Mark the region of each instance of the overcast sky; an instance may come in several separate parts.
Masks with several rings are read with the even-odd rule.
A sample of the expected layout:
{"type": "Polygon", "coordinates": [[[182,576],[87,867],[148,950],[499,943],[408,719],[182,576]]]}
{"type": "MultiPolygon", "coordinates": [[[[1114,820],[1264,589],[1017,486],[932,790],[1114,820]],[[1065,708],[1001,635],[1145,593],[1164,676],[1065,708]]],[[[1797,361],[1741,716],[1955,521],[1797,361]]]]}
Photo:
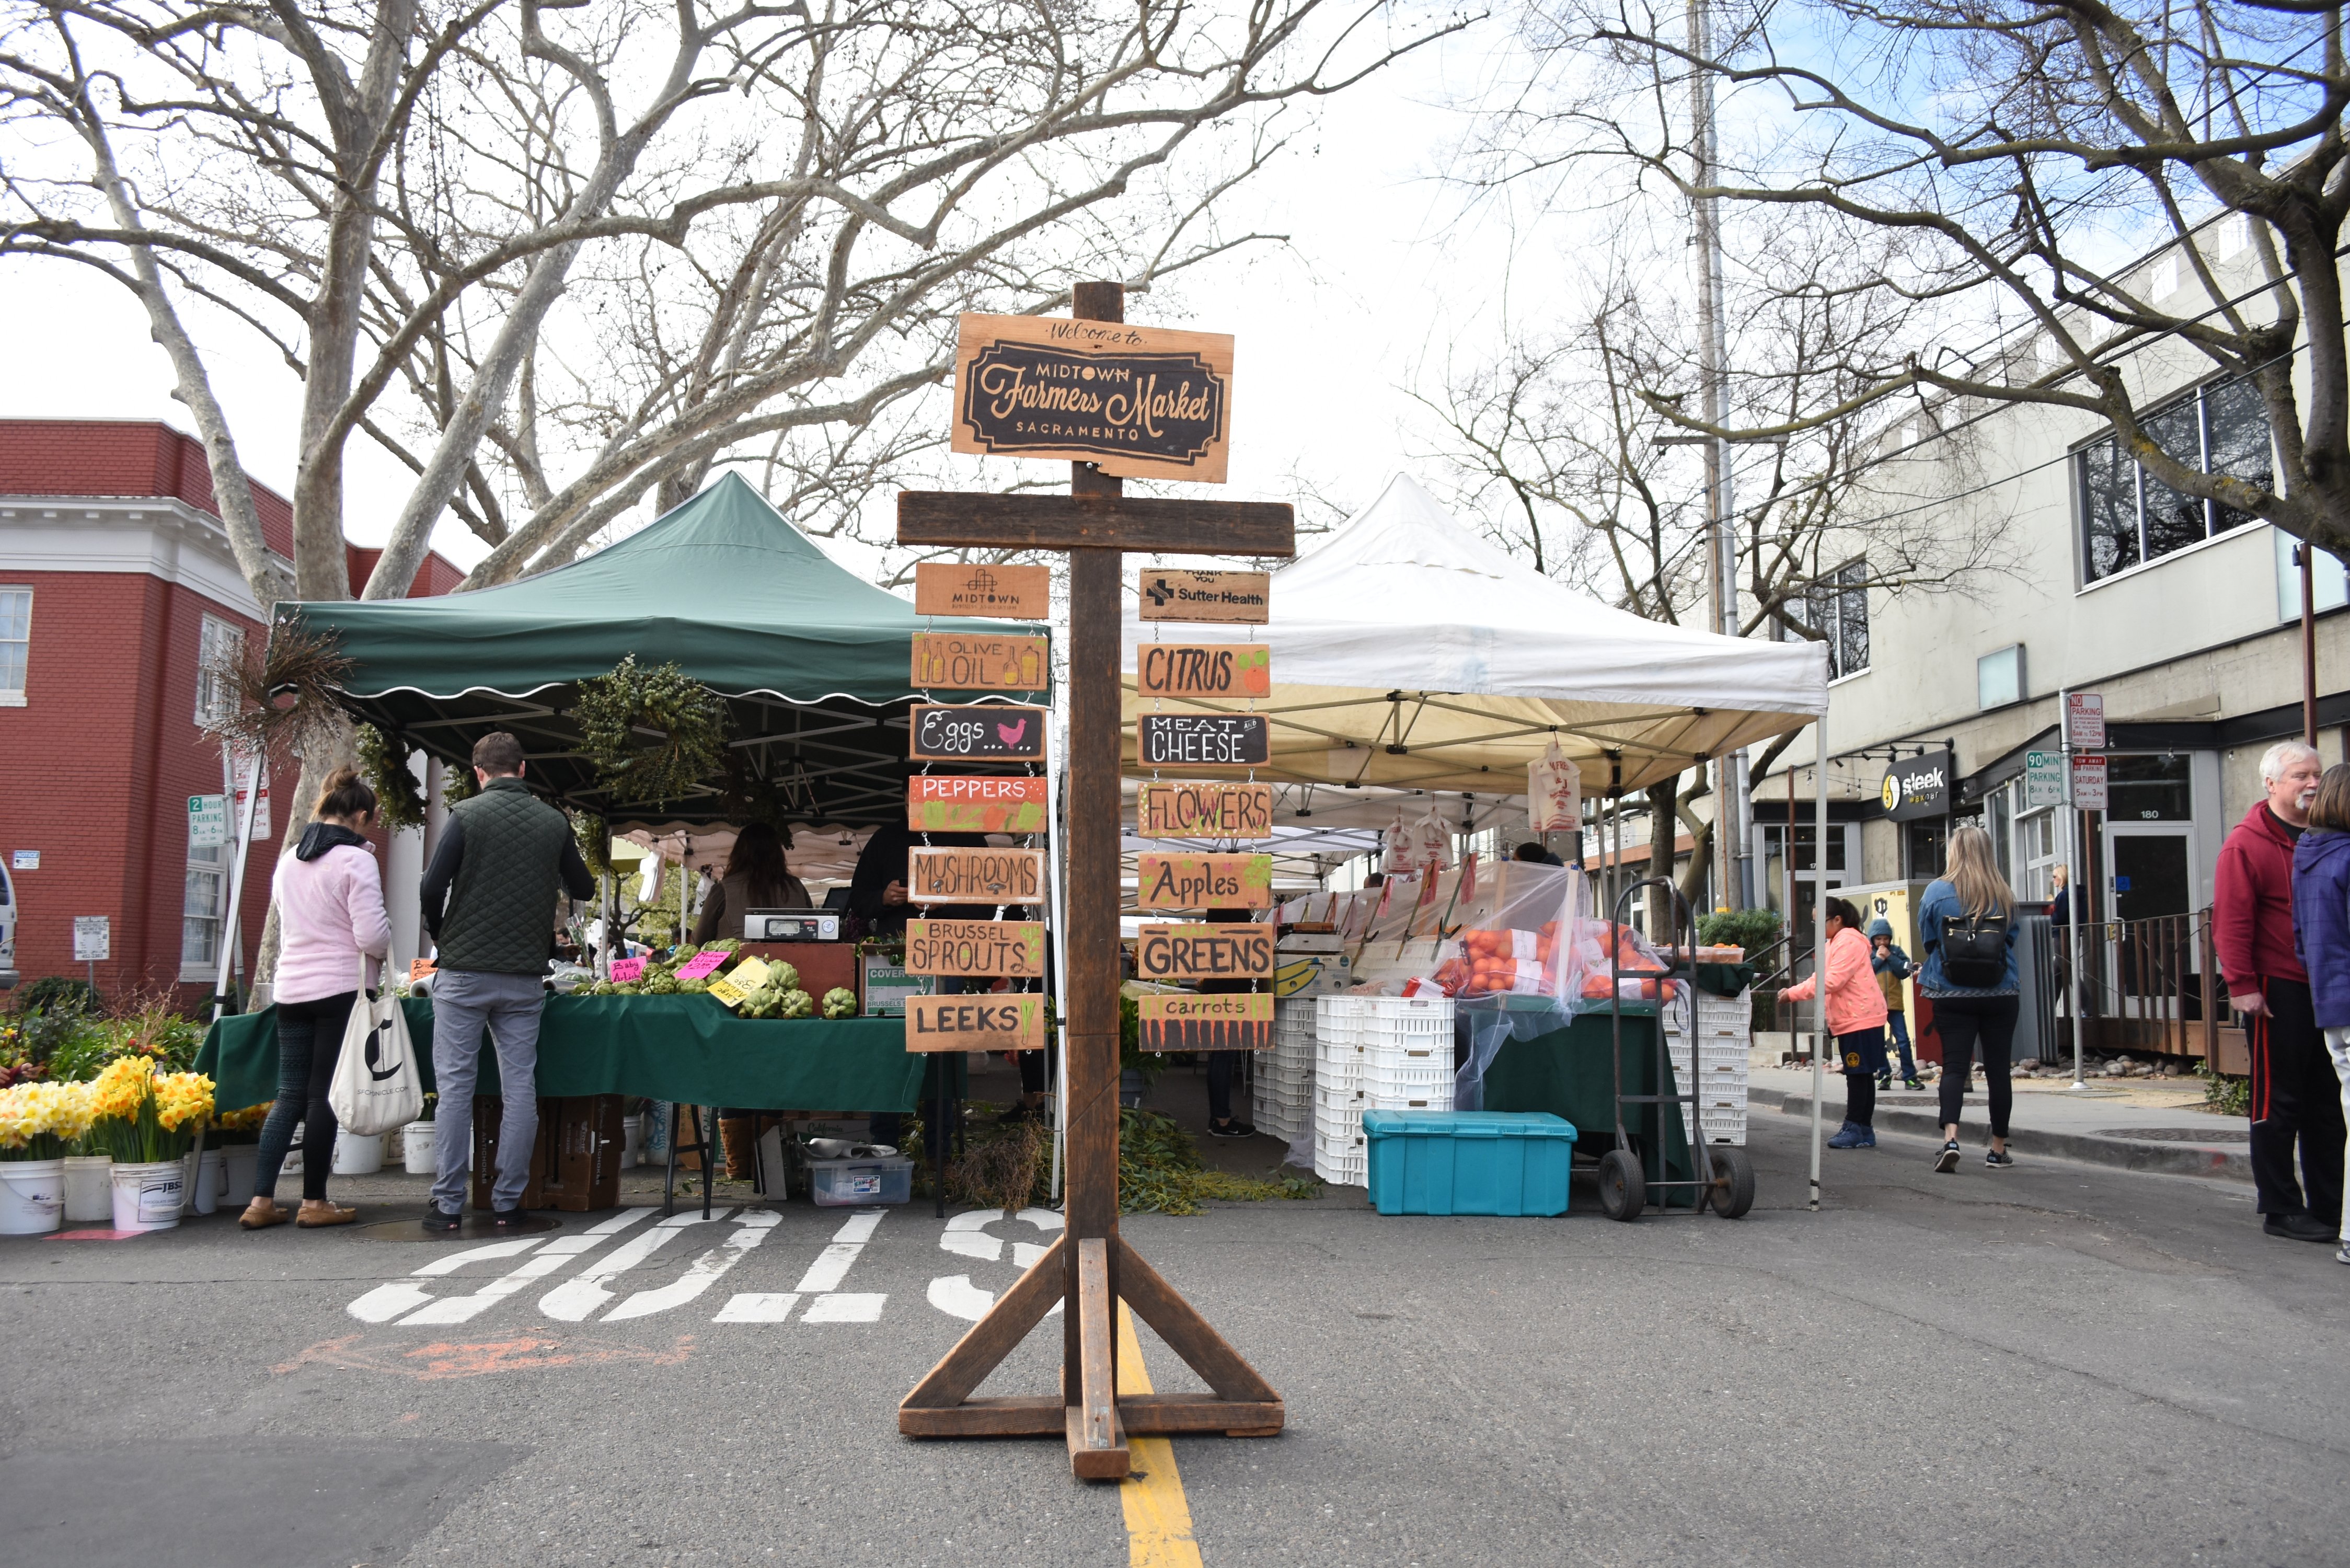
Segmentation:
{"type": "MultiPolygon", "coordinates": [[[[1226,232],[1273,231],[1294,236],[1288,247],[1266,247],[1186,279],[1178,300],[1136,299],[1131,319],[1235,335],[1237,387],[1229,498],[1293,498],[1295,474],[1343,507],[1361,505],[1425,441],[1402,387],[1419,367],[1473,340],[1490,344],[1513,247],[1507,223],[1492,210],[1471,211],[1442,179],[1465,125],[1455,105],[1475,95],[1502,40],[1492,26],[1431,48],[1319,108],[1317,125],[1235,198],[1226,232]]],[[[0,415],[162,420],[192,431],[186,410],[172,399],[171,369],[128,292],[103,277],[61,263],[11,263],[0,275],[18,371],[0,383],[0,415]]],[[[249,332],[192,305],[187,306],[246,462],[258,480],[285,493],[293,479],[299,387],[289,369],[249,332]]],[[[349,535],[362,544],[383,539],[410,476],[362,435],[350,442],[349,535]]],[[[990,488],[1006,481],[1001,461],[956,459],[947,483],[990,488]]],[[[437,532],[435,548],[467,566],[487,548],[452,519],[437,532]]]]}

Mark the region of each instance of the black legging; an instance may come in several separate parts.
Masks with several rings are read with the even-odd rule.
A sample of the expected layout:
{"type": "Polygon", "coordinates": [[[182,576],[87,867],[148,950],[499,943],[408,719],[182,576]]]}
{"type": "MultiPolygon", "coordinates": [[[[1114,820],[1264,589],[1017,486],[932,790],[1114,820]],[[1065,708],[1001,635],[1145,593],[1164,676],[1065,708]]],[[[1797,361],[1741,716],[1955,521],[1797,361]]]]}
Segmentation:
{"type": "Polygon", "coordinates": [[[316,1000],[276,1003],[277,1039],[280,1062],[279,1089],[259,1139],[255,1195],[272,1198],[297,1121],[305,1126],[303,1194],[306,1200],[325,1200],[338,1128],[327,1101],[348,1016],[358,996],[355,991],[316,1000]]]}
{"type": "Polygon", "coordinates": [[[1877,1089],[1874,1073],[1864,1071],[1846,1070],[1846,1119],[1860,1127],[1872,1127],[1877,1089]]]}
{"type": "Polygon", "coordinates": [[[1931,998],[1935,1028],[1941,1044],[1942,1073],[1939,1086],[1940,1116],[1945,1125],[1958,1125],[1978,1047],[1987,1077],[1991,1135],[2002,1140],[2008,1137],[2012,1097],[2010,1066],[2012,1044],[2020,1012],[2020,999],[2014,995],[1997,996],[1939,996],[1931,998]]]}

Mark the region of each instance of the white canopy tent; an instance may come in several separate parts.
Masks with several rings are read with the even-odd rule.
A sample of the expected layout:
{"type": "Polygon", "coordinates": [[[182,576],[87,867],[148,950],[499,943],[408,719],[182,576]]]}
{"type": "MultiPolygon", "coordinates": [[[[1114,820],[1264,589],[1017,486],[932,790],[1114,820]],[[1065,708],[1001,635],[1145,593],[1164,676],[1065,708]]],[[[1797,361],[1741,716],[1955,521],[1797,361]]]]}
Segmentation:
{"type": "MultiPolygon", "coordinates": [[[[1393,475],[1377,498],[1316,548],[1273,575],[1268,626],[1145,622],[1129,598],[1122,625],[1127,772],[1138,774],[1134,718],[1142,711],[1264,711],[1271,722],[1270,765],[1255,776],[1278,783],[1503,794],[1524,793],[1527,765],[1554,742],[1579,765],[1586,799],[1638,788],[1737,750],[1812,724],[1827,711],[1827,662],[1824,644],[1739,639],[1646,620],[1599,603],[1532,570],[1459,524],[1411,477],[1393,475]],[[1260,702],[1137,697],[1133,674],[1139,645],[1154,640],[1256,642],[1271,646],[1272,692],[1260,702]]],[[[1819,1056],[1815,1049],[1811,1202],[1818,1202],[1819,1056]]],[[[1825,725],[1820,726],[1816,835],[1825,844],[1825,725]]],[[[1825,952],[1824,877],[1815,950],[1825,952]]]]}
{"type": "MultiPolygon", "coordinates": [[[[1319,547],[1274,575],[1270,626],[1145,623],[1130,600],[1123,630],[1126,669],[1132,670],[1137,645],[1152,640],[1263,642],[1272,645],[1272,765],[1259,775],[1275,781],[1518,795],[1525,789],[1524,765],[1554,741],[1582,767],[1586,796],[1638,788],[1722,753],[1801,727],[1826,711],[1826,651],[1817,643],[1745,640],[1643,619],[1601,604],[1535,572],[1461,525],[1416,482],[1401,474],[1319,547]]],[[[1244,703],[1167,700],[1165,711],[1238,711],[1244,703]]],[[[1128,677],[1128,718],[1142,710],[1128,677]]]]}

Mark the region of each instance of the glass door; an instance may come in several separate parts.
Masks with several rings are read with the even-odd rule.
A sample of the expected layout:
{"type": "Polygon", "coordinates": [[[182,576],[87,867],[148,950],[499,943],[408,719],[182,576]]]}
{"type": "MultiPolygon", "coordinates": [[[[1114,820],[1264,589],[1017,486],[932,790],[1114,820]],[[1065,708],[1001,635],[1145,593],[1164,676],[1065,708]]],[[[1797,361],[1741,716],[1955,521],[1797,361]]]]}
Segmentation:
{"type": "Polygon", "coordinates": [[[2108,920],[2082,933],[2102,947],[2111,1016],[2175,1018],[2200,1011],[2191,1003],[2199,997],[2199,950],[2191,932],[2193,842],[2191,826],[2183,824],[2114,821],[2109,818],[2104,833],[2108,920]]]}

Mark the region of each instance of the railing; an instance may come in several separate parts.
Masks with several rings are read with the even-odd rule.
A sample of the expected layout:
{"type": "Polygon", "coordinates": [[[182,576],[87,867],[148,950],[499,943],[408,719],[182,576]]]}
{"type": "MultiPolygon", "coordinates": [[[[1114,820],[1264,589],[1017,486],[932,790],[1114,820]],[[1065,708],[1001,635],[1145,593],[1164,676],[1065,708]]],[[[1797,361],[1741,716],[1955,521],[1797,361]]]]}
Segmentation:
{"type": "MultiPolygon", "coordinates": [[[[2084,1045],[2098,1052],[2144,1052],[2210,1060],[2220,1054],[2220,1031],[2232,1023],[2219,980],[2210,909],[2192,913],[2085,924],[2079,932],[2084,1045]]],[[[2064,1050],[2070,1051],[2065,971],[2070,954],[2063,928],[2051,927],[2055,1016],[2064,1050]]]]}

